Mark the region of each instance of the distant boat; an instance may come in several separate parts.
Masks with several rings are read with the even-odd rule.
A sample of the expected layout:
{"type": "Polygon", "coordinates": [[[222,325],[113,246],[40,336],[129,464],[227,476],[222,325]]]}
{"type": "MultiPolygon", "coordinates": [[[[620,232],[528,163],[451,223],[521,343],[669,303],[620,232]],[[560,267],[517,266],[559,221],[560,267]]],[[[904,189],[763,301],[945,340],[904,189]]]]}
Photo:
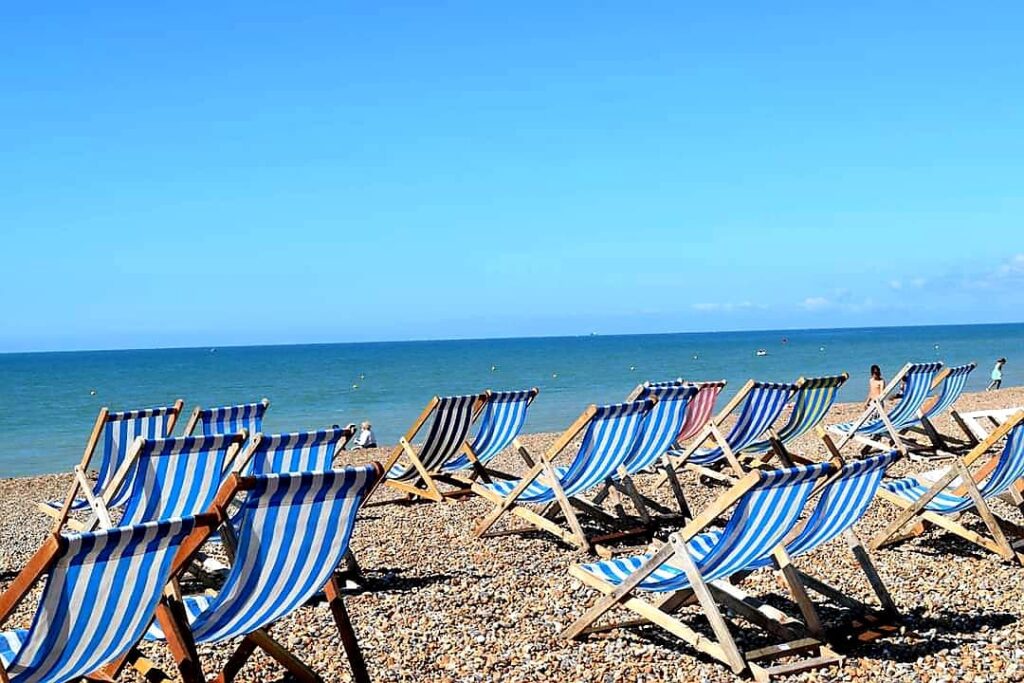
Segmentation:
{"type": "Polygon", "coordinates": [[[765,356],[769,355],[765,349],[758,349],[755,353],[755,355],[759,357],[765,356]]]}
{"type": "Polygon", "coordinates": [[[217,351],[217,349],[215,348],[210,348],[209,351],[211,353],[216,353],[217,351]]]}

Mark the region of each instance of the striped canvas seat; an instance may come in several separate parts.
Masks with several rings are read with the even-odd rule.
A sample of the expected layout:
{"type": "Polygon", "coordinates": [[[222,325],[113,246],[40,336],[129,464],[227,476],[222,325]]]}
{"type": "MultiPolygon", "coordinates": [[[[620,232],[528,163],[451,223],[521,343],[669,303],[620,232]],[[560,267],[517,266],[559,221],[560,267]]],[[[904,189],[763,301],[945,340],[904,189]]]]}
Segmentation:
{"type": "MultiPolygon", "coordinates": [[[[806,379],[797,383],[799,387],[794,396],[792,410],[788,421],[777,434],[779,441],[783,444],[787,444],[805,434],[821,423],[837,399],[839,390],[849,377],[844,375],[806,379]]],[[[744,449],[743,453],[756,454],[766,453],[772,449],[771,440],[763,439],[752,444],[744,449]]]]}
{"type": "Polygon", "coordinates": [[[244,430],[253,435],[263,431],[262,422],[265,413],[269,406],[269,400],[265,398],[258,402],[253,403],[202,409],[197,408],[192,415],[187,433],[192,434],[198,426],[201,435],[208,436],[223,434],[235,434],[244,430]]]}
{"type": "MultiPolygon", "coordinates": [[[[477,395],[439,397],[434,412],[434,418],[418,457],[428,472],[437,472],[456,455],[466,439],[474,419],[474,407],[479,398],[477,395]]],[[[420,477],[418,470],[410,465],[403,465],[396,463],[387,473],[387,479],[402,481],[414,480],[420,477]]]]}
{"type": "MultiPolygon", "coordinates": [[[[520,433],[526,420],[529,406],[536,394],[536,390],[488,392],[488,399],[482,414],[479,430],[470,448],[481,465],[492,459],[507,447],[520,433]]],[[[442,471],[451,472],[467,469],[472,466],[472,462],[467,454],[461,454],[443,466],[442,471]]]]}
{"type": "Polygon", "coordinates": [[[976,364],[971,363],[950,368],[948,373],[942,381],[940,392],[937,399],[924,413],[923,418],[930,419],[941,414],[952,407],[962,394],[971,373],[975,368],[976,364]]]}
{"type": "Polygon", "coordinates": [[[685,421],[676,439],[676,443],[682,443],[694,437],[709,421],[712,417],[716,401],[725,385],[725,381],[715,381],[713,382],[705,382],[691,383],[698,389],[697,393],[691,400],[687,408],[685,421]]]}
{"type": "Polygon", "coordinates": [[[0,660],[11,683],[59,683],[78,680],[121,657],[142,638],[153,616],[165,586],[170,578],[176,553],[196,523],[190,517],[59,537],[56,553],[30,629],[0,633],[0,660]]]}
{"type": "MultiPolygon", "coordinates": [[[[98,476],[91,492],[97,497],[101,497],[117,471],[127,458],[128,450],[137,437],[151,439],[165,437],[170,433],[180,408],[180,404],[175,406],[167,406],[138,410],[106,413],[97,445],[99,451],[100,461],[94,465],[98,476]]],[[[71,506],[71,510],[78,511],[89,509],[89,502],[83,497],[76,497],[71,506]]],[[[64,501],[48,501],[47,505],[58,511],[63,505],[64,501]]]]}
{"type": "Polygon", "coordinates": [[[158,520],[195,515],[206,511],[214,499],[227,468],[229,456],[239,448],[244,435],[218,435],[210,436],[176,437],[141,441],[135,463],[129,475],[112,500],[107,503],[107,508],[125,506],[120,525],[129,525],[158,520]]]}
{"type": "MultiPolygon", "coordinates": [[[[758,480],[741,498],[722,532],[712,531],[697,535],[685,545],[705,582],[727,577],[755,566],[766,559],[770,561],[772,552],[796,525],[815,484],[833,468],[827,462],[814,465],[754,473],[758,480]]],[[[582,569],[613,585],[618,585],[625,581],[649,559],[650,554],[581,565],[582,569]]],[[[637,586],[641,589],[656,592],[676,591],[691,587],[685,570],[673,563],[664,563],[637,586]]]]}
{"type": "Polygon", "coordinates": [[[645,387],[643,398],[653,397],[658,401],[645,417],[640,436],[632,453],[625,461],[622,466],[628,474],[635,474],[655,464],[661,456],[671,448],[684,427],[692,400],[698,393],[698,387],[691,384],[684,384],[672,386],[657,386],[652,384],[645,387]]]}
{"type": "MultiPolygon", "coordinates": [[[[930,392],[932,384],[936,375],[942,367],[942,363],[909,364],[904,374],[905,381],[903,398],[888,412],[887,416],[894,429],[899,430],[917,423],[920,410],[930,392]]],[[[888,428],[882,418],[878,417],[864,422],[855,432],[860,435],[875,435],[887,432],[888,428]]],[[[848,434],[855,426],[857,422],[848,422],[835,425],[830,429],[841,434],[848,434]]]]}
{"type": "Polygon", "coordinates": [[[243,471],[252,475],[294,472],[320,472],[332,469],[333,461],[340,444],[344,444],[352,431],[342,428],[306,432],[300,432],[284,434],[261,434],[254,445],[247,450],[248,462],[243,471]]]}
{"type": "MultiPolygon", "coordinates": [[[[380,476],[379,465],[370,464],[331,471],[259,475],[253,478],[241,510],[236,559],[220,592],[214,597],[186,596],[184,601],[194,639],[198,643],[214,643],[246,635],[269,626],[305,604],[325,587],[346,553],[358,510],[367,494],[380,476]]],[[[155,623],[146,634],[146,640],[161,640],[165,635],[155,623]]]]}
{"type": "MultiPolygon", "coordinates": [[[[1024,476],[1024,424],[1018,424],[1010,433],[994,469],[986,479],[977,486],[983,499],[989,499],[1006,493],[1017,480],[1024,476]]],[[[948,486],[925,505],[925,510],[947,515],[966,511],[976,507],[970,495],[956,495],[955,491],[964,483],[959,479],[954,479],[948,486]]],[[[913,503],[923,496],[933,485],[929,483],[924,483],[912,476],[883,484],[886,490],[909,503],[913,503]]]]}
{"type": "MultiPolygon", "coordinates": [[[[725,438],[730,448],[736,454],[748,448],[761,438],[780,416],[790,398],[798,388],[796,384],[762,383],[755,383],[747,394],[736,422],[725,438]]],[[[721,445],[712,448],[698,450],[691,454],[688,460],[692,464],[705,465],[717,462],[726,455],[721,445]]],[[[675,451],[672,455],[683,455],[682,451],[675,451]]]]}
{"type": "MultiPolygon", "coordinates": [[[[568,467],[554,468],[560,485],[567,496],[574,496],[596,486],[614,473],[631,455],[641,433],[644,419],[653,406],[651,400],[642,400],[633,402],[596,407],[593,417],[588,424],[576,457],[568,467]]],[[[544,503],[557,499],[554,490],[542,477],[537,477],[517,500],[523,503],[544,503]]],[[[520,484],[519,480],[506,480],[485,485],[487,489],[501,497],[507,496],[520,484]]]]}

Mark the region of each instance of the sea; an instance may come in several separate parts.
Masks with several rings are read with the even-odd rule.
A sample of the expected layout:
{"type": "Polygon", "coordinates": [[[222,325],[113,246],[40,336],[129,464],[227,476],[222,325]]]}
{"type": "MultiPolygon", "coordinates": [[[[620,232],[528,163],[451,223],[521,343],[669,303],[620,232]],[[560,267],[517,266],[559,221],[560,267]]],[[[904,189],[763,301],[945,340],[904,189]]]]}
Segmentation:
{"type": "Polygon", "coordinates": [[[866,328],[464,340],[0,354],[0,478],[66,471],[79,461],[96,414],[103,405],[117,411],[168,404],[181,397],[186,405],[178,432],[192,408],[271,400],[264,422],[265,432],[288,432],[370,421],[381,445],[394,444],[433,395],[538,387],[541,392],[531,408],[526,428],[527,432],[553,432],[564,428],[589,404],[621,402],[633,387],[648,379],[728,380],[725,397],[749,379],[785,381],[846,371],[852,376],[839,400],[858,401],[865,397],[869,365],[878,363],[888,378],[905,363],[940,360],[948,364],[978,363],[967,390],[984,390],[996,357],[1007,356],[1003,387],[1024,383],[1024,324],[989,325],[866,328]]]}

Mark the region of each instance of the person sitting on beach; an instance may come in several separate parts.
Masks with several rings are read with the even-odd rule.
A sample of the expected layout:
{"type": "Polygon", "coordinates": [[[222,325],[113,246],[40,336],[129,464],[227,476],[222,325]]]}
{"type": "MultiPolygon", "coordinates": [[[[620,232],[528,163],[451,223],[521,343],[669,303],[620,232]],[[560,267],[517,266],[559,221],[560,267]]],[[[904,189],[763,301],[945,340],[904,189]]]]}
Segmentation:
{"type": "Polygon", "coordinates": [[[872,401],[877,400],[882,401],[884,397],[882,396],[885,386],[885,381],[882,375],[881,368],[877,365],[872,365],[870,369],[870,375],[868,389],[868,395],[864,405],[869,405],[872,401]]]}
{"type": "Polygon", "coordinates": [[[376,448],[377,446],[371,423],[367,421],[365,421],[360,424],[361,430],[354,442],[353,449],[357,449],[376,448]]]}
{"type": "Polygon", "coordinates": [[[987,391],[996,390],[1001,387],[1002,375],[1002,369],[1006,363],[1006,358],[999,358],[996,362],[991,374],[991,381],[986,390],[987,391]]]}

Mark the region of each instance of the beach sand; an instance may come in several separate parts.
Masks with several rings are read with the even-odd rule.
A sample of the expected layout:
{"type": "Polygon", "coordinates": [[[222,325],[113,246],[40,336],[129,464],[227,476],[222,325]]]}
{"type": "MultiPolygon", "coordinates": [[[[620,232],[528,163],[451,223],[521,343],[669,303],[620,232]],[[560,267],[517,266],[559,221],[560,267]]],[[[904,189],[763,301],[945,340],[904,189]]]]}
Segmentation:
{"type": "MultiPolygon", "coordinates": [[[[370,581],[369,590],[346,599],[373,681],[637,681],[734,681],[727,668],[652,628],[614,631],[579,643],[561,640],[557,634],[595,601],[596,593],[568,576],[568,565],[592,559],[541,533],[477,540],[470,529],[490,505],[476,496],[454,503],[374,506],[363,510],[352,544],[370,581]]],[[[905,617],[903,633],[849,649],[844,666],[801,675],[792,680],[833,680],[977,681],[1024,680],[1024,581],[1024,570],[947,534],[931,531],[912,542],[874,553],[878,569],[905,617]]],[[[0,558],[4,589],[46,536],[49,520],[34,510],[37,500],[62,497],[71,478],[66,475],[0,480],[0,558]]],[[[349,681],[348,666],[325,605],[302,608],[273,629],[273,633],[329,681],[349,681]]],[[[836,541],[800,560],[797,565],[856,596],[868,596],[867,587],[844,543],[836,541]]],[[[961,411],[1024,405],[1024,389],[1014,388],[963,396],[957,406],[961,411]]],[[[259,653],[240,674],[239,681],[286,680],[282,669],[259,653]]],[[[894,507],[877,500],[856,530],[865,541],[895,516],[894,507]]],[[[683,482],[692,505],[699,509],[723,490],[685,475],[683,482]]],[[[230,644],[199,647],[206,675],[217,672],[230,650],[230,644]]],[[[762,570],[745,584],[753,592],[781,593],[774,576],[762,570]]],[[[39,590],[21,606],[3,628],[28,627],[39,590]]],[[[173,670],[165,646],[148,644],[141,646],[147,656],[173,670]]],[[[835,407],[829,423],[855,418],[861,406],[850,404],[835,407]]],[[[536,434],[521,439],[531,451],[540,452],[556,435],[536,434]]],[[[808,436],[794,450],[823,460],[821,444],[808,436]]],[[[345,454],[353,462],[387,458],[384,448],[345,454]]],[[[938,465],[905,461],[894,466],[893,474],[925,470],[938,465]]],[[[740,647],[769,642],[753,629],[743,628],[740,647]]],[[[641,491],[667,502],[668,490],[653,491],[650,476],[638,479],[641,491]]],[[[505,453],[496,464],[505,470],[522,471],[522,462],[505,453]]],[[[1018,523],[1024,521],[1016,510],[999,503],[999,511],[1018,523]]],[[[823,607],[822,618],[834,624],[844,613],[823,607]]],[[[945,416],[936,423],[945,434],[959,433],[945,416]]],[[[375,501],[396,496],[386,488],[375,501]]],[[[130,671],[124,680],[141,680],[130,671]]]]}

